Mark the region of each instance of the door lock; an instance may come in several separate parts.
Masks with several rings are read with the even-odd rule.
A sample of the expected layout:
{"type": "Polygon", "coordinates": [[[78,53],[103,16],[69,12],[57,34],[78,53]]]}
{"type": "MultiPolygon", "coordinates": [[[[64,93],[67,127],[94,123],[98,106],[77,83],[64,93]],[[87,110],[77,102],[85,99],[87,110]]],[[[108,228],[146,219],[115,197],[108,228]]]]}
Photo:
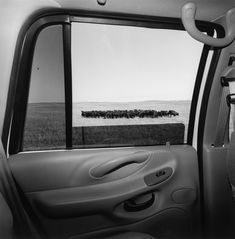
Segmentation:
{"type": "Polygon", "coordinates": [[[169,178],[172,174],[173,172],[172,168],[168,167],[167,167],[165,168],[164,168],[148,175],[144,177],[144,182],[145,180],[146,185],[151,186],[158,184],[164,181],[169,178]]]}

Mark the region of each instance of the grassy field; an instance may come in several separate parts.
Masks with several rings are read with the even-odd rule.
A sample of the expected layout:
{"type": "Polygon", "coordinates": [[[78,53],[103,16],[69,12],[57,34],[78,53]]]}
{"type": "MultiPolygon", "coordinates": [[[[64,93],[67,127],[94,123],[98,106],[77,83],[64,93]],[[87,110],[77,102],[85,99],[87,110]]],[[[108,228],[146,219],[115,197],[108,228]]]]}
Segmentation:
{"type": "MultiPolygon", "coordinates": [[[[74,145],[79,145],[83,143],[92,145],[101,142],[101,145],[114,145],[119,142],[117,145],[126,145],[129,141],[133,139],[134,144],[138,145],[155,144],[161,144],[169,140],[173,143],[181,142],[187,133],[188,119],[190,107],[190,101],[143,101],[145,102],[109,103],[104,102],[98,103],[86,102],[73,104],[73,137],[74,145]],[[176,110],[180,115],[175,117],[151,118],[117,119],[87,118],[81,117],[81,110],[132,110],[134,109],[150,110],[176,110]]],[[[48,149],[55,148],[65,148],[65,108],[63,103],[33,103],[28,106],[27,116],[25,128],[24,141],[24,150],[48,149]]]]}
{"type": "Polygon", "coordinates": [[[145,101],[141,102],[129,102],[121,103],[99,102],[100,103],[87,102],[77,103],[73,104],[73,127],[90,126],[102,126],[109,125],[107,126],[116,125],[147,125],[164,124],[168,124],[179,123],[185,125],[184,139],[186,140],[187,135],[188,125],[190,106],[191,101],[145,101]],[[151,118],[135,118],[131,119],[121,118],[116,119],[90,118],[85,118],[81,116],[81,111],[94,110],[132,110],[134,109],[149,110],[154,110],[158,111],[165,110],[174,110],[179,113],[179,116],[173,117],[151,118]]]}
{"type": "Polygon", "coordinates": [[[121,125],[125,125],[148,124],[154,124],[177,123],[182,123],[187,126],[188,122],[190,107],[190,101],[144,101],[142,102],[113,103],[99,102],[98,103],[88,102],[77,103],[73,104],[73,126],[88,126],[121,125]],[[142,118],[124,119],[126,118],[120,119],[121,118],[115,119],[108,119],[96,118],[98,119],[91,118],[87,118],[81,117],[81,111],[96,110],[134,110],[132,109],[150,110],[154,110],[158,111],[165,110],[174,110],[179,113],[179,116],[175,117],[151,118],[142,118]]]}
{"type": "Polygon", "coordinates": [[[73,130],[73,135],[74,137],[73,142],[75,147],[93,147],[91,146],[100,147],[126,146],[139,146],[158,145],[162,145],[167,142],[171,142],[171,144],[184,144],[184,130],[185,128],[183,124],[173,123],[175,124],[158,124],[150,125],[152,124],[138,125],[120,125],[98,126],[75,127],[73,130]]]}
{"type": "Polygon", "coordinates": [[[55,148],[64,148],[65,142],[65,105],[62,103],[41,103],[39,104],[29,104],[27,112],[24,137],[24,145],[23,143],[24,150],[46,149],[55,148]]]}

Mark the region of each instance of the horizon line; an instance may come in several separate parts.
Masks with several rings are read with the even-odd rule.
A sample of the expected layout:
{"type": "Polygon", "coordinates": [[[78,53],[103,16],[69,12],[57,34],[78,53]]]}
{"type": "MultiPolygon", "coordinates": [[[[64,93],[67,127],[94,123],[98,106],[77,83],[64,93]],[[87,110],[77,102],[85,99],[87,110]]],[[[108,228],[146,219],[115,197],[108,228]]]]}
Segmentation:
{"type": "MultiPolygon", "coordinates": [[[[192,100],[187,100],[189,99],[185,100],[151,100],[135,101],[79,101],[73,102],[73,104],[80,103],[111,103],[115,104],[130,103],[149,102],[178,102],[189,101],[193,101],[192,100]]],[[[49,101],[47,102],[28,102],[28,104],[35,104],[52,103],[60,103],[65,104],[65,102],[59,102],[49,101]]]]}

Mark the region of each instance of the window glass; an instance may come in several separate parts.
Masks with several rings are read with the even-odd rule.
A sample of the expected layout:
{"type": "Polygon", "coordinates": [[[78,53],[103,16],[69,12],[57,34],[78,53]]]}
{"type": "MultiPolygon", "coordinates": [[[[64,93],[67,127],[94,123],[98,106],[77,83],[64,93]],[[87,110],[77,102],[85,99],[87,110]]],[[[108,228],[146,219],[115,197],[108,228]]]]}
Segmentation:
{"type": "Polygon", "coordinates": [[[43,30],[39,35],[35,47],[31,73],[31,79],[27,111],[24,134],[23,147],[23,151],[30,150],[65,148],[65,115],[64,92],[64,78],[63,53],[62,30],[62,26],[56,25],[58,26],[51,26],[43,30]]]}
{"type": "Polygon", "coordinates": [[[203,45],[194,40],[183,31],[111,25],[86,23],[72,23],[72,59],[73,111],[73,145],[77,147],[88,146],[95,147],[104,146],[137,145],[156,145],[164,144],[169,141],[172,145],[186,143],[190,108],[195,81],[203,45]]]}
{"type": "MultiPolygon", "coordinates": [[[[190,108],[195,81],[203,45],[194,40],[184,31],[127,26],[98,24],[72,22],[71,31],[72,83],[72,135],[74,148],[87,147],[104,147],[146,145],[161,145],[167,142],[174,144],[181,144],[186,143],[190,108]]],[[[41,31],[36,43],[33,59],[28,103],[23,142],[23,151],[65,148],[66,141],[65,124],[65,100],[64,77],[63,46],[62,25],[48,27],[41,31]]]]}

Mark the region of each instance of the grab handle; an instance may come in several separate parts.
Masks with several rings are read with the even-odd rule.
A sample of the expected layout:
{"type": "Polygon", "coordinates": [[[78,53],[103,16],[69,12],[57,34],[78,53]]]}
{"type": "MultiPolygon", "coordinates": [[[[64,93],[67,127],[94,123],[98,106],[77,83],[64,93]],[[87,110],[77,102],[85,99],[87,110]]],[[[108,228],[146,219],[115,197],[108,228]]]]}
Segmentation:
{"type": "Polygon", "coordinates": [[[132,164],[140,164],[146,162],[150,155],[150,153],[148,152],[142,151],[144,152],[137,152],[130,155],[125,156],[116,158],[103,163],[94,168],[93,167],[90,171],[90,175],[96,178],[100,178],[109,174],[127,165],[132,164]]]}
{"type": "Polygon", "coordinates": [[[195,16],[197,7],[196,7],[195,3],[189,2],[184,5],[182,9],[182,20],[184,27],[189,34],[195,39],[205,44],[216,47],[223,47],[228,45],[232,43],[235,37],[235,25],[234,27],[235,21],[235,8],[230,9],[226,14],[226,30],[225,37],[223,38],[214,38],[210,36],[208,36],[197,29],[195,22],[195,16]]]}

